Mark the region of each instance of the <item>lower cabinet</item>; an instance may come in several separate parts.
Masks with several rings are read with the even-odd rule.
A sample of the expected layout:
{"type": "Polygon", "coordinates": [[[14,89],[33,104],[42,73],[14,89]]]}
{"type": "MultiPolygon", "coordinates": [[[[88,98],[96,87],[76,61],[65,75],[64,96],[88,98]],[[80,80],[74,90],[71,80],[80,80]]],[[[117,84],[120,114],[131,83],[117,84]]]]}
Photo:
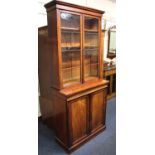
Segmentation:
{"type": "Polygon", "coordinates": [[[52,97],[53,97],[51,104],[53,107],[53,113],[52,117],[53,121],[53,128],[55,132],[55,137],[57,141],[67,152],[71,152],[93,137],[105,129],[106,110],[107,92],[107,85],[103,85],[103,86],[96,87],[91,89],[84,90],[83,92],[75,93],[73,95],[67,96],[63,96],[53,91],[52,97]]]}
{"type": "Polygon", "coordinates": [[[102,89],[97,91],[78,98],[72,100],[67,103],[68,105],[68,110],[69,114],[68,114],[69,134],[69,143],[70,147],[74,146],[76,144],[81,142],[85,140],[93,134],[98,132],[99,130],[103,130],[104,127],[105,129],[105,125],[106,105],[106,89],[102,89]]]}

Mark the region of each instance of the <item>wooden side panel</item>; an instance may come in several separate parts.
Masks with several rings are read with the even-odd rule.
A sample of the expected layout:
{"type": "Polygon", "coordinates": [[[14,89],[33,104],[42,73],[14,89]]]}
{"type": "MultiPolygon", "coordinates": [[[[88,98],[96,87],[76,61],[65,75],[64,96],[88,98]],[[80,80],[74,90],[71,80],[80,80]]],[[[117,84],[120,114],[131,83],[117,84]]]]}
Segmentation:
{"type": "Polygon", "coordinates": [[[64,146],[68,146],[67,133],[67,112],[66,101],[56,95],[53,94],[53,100],[54,106],[53,104],[54,108],[53,106],[54,110],[53,111],[54,115],[53,119],[54,125],[55,134],[57,139],[62,142],[64,146]]]}
{"type": "Polygon", "coordinates": [[[90,125],[91,131],[93,131],[105,125],[105,114],[106,104],[106,100],[105,91],[103,90],[99,90],[101,91],[98,91],[94,93],[93,92],[90,96],[91,109],[90,107],[91,115],[90,113],[91,117],[91,120],[90,125]]]}
{"type": "Polygon", "coordinates": [[[49,99],[40,96],[39,99],[41,111],[43,121],[44,120],[45,120],[51,117],[52,117],[53,113],[53,104],[52,100],[47,100],[49,99]]]}
{"type": "Polygon", "coordinates": [[[43,27],[42,27],[38,29],[38,67],[39,79],[40,91],[40,95],[47,98],[49,95],[49,91],[51,83],[51,75],[50,77],[51,72],[51,68],[50,61],[51,63],[50,51],[48,49],[48,31],[47,26],[43,27]]]}
{"type": "Polygon", "coordinates": [[[70,126],[71,140],[70,140],[72,144],[80,140],[85,137],[87,132],[88,126],[88,97],[82,97],[80,98],[69,102],[70,106],[70,113],[69,111],[70,117],[70,126]]]}
{"type": "Polygon", "coordinates": [[[53,10],[53,11],[48,12],[47,16],[48,22],[48,33],[49,41],[48,39],[49,45],[49,50],[51,54],[51,61],[50,63],[52,72],[49,76],[51,77],[51,85],[52,87],[60,89],[61,87],[61,83],[60,68],[59,69],[60,65],[60,59],[58,50],[58,46],[61,46],[59,45],[58,44],[58,17],[57,10],[53,10]]]}

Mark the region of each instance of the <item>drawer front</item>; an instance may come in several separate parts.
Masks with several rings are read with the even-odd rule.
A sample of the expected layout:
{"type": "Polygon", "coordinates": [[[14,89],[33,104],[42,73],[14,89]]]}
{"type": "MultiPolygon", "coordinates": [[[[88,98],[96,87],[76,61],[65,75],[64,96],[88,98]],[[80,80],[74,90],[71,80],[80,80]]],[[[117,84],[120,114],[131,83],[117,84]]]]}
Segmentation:
{"type": "Polygon", "coordinates": [[[88,122],[88,102],[89,104],[88,100],[88,96],[84,96],[86,97],[81,97],[77,99],[73,100],[68,103],[69,105],[69,119],[70,135],[70,143],[71,145],[79,141],[85,137],[87,136],[88,122]]]}
{"type": "Polygon", "coordinates": [[[104,126],[105,124],[106,107],[106,90],[101,90],[96,92],[95,92],[91,94],[90,95],[90,128],[91,132],[92,132],[104,126]]]}

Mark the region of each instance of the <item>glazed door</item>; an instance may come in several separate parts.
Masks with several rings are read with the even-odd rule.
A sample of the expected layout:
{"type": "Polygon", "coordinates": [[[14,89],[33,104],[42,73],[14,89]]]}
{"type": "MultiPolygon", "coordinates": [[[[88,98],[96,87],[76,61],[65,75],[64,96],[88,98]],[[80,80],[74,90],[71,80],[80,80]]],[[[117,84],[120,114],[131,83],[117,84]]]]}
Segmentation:
{"type": "Polygon", "coordinates": [[[90,117],[91,117],[90,121],[91,119],[90,124],[90,128],[91,132],[92,132],[98,129],[103,127],[105,124],[106,107],[106,91],[104,90],[100,90],[91,94],[90,95],[90,117]]]}
{"type": "Polygon", "coordinates": [[[84,16],[83,19],[84,28],[83,37],[83,43],[84,61],[84,81],[94,80],[95,79],[99,77],[99,62],[100,40],[100,27],[99,18],[91,16],[84,16]]]}
{"type": "Polygon", "coordinates": [[[69,104],[69,122],[70,134],[69,138],[70,136],[70,143],[71,145],[74,144],[87,136],[89,123],[88,121],[89,117],[89,101],[88,96],[84,96],[86,97],[81,97],[72,101],[71,101],[67,104],[69,104]]]}
{"type": "Polygon", "coordinates": [[[82,38],[81,40],[82,28],[81,24],[82,20],[82,16],[79,14],[66,11],[60,11],[60,21],[61,33],[60,31],[61,39],[61,51],[62,63],[61,67],[62,75],[63,87],[77,83],[80,83],[81,81],[81,62],[82,38]]]}

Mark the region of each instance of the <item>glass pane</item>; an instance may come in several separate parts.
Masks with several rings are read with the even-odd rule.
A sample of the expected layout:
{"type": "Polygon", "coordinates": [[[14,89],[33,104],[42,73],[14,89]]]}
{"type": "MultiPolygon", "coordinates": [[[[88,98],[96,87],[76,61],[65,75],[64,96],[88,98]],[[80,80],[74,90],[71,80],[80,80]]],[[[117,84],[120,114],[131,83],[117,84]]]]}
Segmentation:
{"type": "Polygon", "coordinates": [[[92,48],[91,49],[99,47],[98,46],[98,41],[99,41],[98,37],[98,33],[86,32],[85,33],[85,48],[90,48],[88,49],[92,48]]]}
{"type": "Polygon", "coordinates": [[[80,16],[67,13],[61,13],[61,42],[62,60],[62,68],[63,82],[64,86],[65,86],[79,82],[80,82],[80,51],[81,47],[80,42],[80,16]]]}
{"type": "Polygon", "coordinates": [[[85,74],[84,72],[85,79],[86,81],[90,79],[92,79],[92,77],[96,77],[98,74],[98,58],[97,51],[91,50],[93,51],[87,50],[85,50],[84,65],[85,74]]]}
{"type": "Polygon", "coordinates": [[[95,31],[96,30],[97,32],[98,28],[98,19],[90,17],[85,17],[85,30],[94,30],[95,31]]]}
{"type": "Polygon", "coordinates": [[[84,48],[84,75],[85,81],[87,81],[98,77],[99,75],[99,71],[98,73],[99,67],[99,63],[98,59],[99,55],[98,56],[99,44],[99,38],[97,30],[98,30],[98,20],[93,18],[87,17],[85,19],[85,25],[84,48]],[[96,30],[97,31],[92,31],[92,30],[96,30]]]}
{"type": "Polygon", "coordinates": [[[93,51],[91,51],[92,53],[90,56],[87,51],[85,54],[85,58],[84,56],[85,60],[84,65],[84,71],[85,81],[93,79],[94,77],[98,77],[98,56],[96,52],[94,50],[94,54],[93,51]]]}
{"type": "Polygon", "coordinates": [[[61,40],[61,46],[64,52],[65,49],[66,50],[80,50],[80,34],[79,32],[75,32],[70,30],[62,30],[61,35],[62,35],[61,40]]]}
{"type": "Polygon", "coordinates": [[[61,13],[61,27],[63,28],[67,28],[80,29],[80,16],[76,15],[73,15],[69,13],[63,13],[65,12],[61,13]]]}

